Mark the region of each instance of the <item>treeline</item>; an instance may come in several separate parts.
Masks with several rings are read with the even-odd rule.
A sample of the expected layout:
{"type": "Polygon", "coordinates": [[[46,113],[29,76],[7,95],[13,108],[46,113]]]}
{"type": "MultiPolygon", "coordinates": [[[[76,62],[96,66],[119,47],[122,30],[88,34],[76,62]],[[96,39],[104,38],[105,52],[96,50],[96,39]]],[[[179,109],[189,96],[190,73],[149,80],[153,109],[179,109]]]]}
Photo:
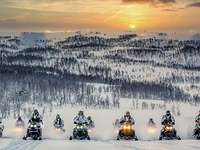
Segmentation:
{"type": "MultiPolygon", "coordinates": [[[[142,39],[134,38],[138,36],[134,34],[127,34],[114,37],[101,36],[97,35],[92,36],[88,35],[80,34],[68,37],[65,40],[53,43],[48,43],[40,44],[28,47],[28,48],[14,52],[7,51],[3,48],[9,48],[11,47],[0,46],[0,72],[3,74],[8,74],[23,75],[54,76],[57,78],[65,78],[82,82],[94,82],[103,83],[120,86],[121,97],[136,97],[157,99],[191,101],[199,101],[199,95],[194,96],[188,92],[188,94],[173,84],[179,82],[184,83],[187,81],[194,83],[199,81],[200,59],[200,43],[195,41],[183,41],[154,38],[142,39]],[[149,76],[142,76],[145,74],[149,74],[149,76]]],[[[5,45],[9,45],[9,39],[5,45]]]]}
{"type": "Polygon", "coordinates": [[[130,97],[134,98],[135,97],[147,99],[154,99],[169,100],[190,101],[196,101],[196,102],[200,101],[199,95],[194,97],[189,94],[185,93],[184,91],[179,89],[178,87],[174,86],[169,82],[155,82],[137,81],[133,81],[127,78],[112,78],[109,74],[109,70],[106,71],[104,68],[90,68],[90,71],[96,72],[96,74],[89,75],[83,74],[75,74],[65,71],[66,72],[62,72],[59,70],[54,69],[56,68],[46,67],[46,68],[38,66],[33,67],[23,66],[7,66],[3,65],[5,66],[0,66],[0,70],[2,74],[9,73],[14,73],[18,75],[24,74],[33,75],[43,75],[48,77],[48,75],[55,76],[58,78],[70,79],[70,80],[74,81],[98,83],[103,83],[111,85],[118,85],[120,88],[120,92],[122,97],[130,97]]]}
{"type": "Polygon", "coordinates": [[[7,73],[5,74],[0,74],[0,97],[1,95],[0,104],[0,108],[2,116],[8,116],[11,112],[15,111],[15,114],[20,114],[26,104],[33,105],[37,104],[38,105],[47,105],[50,107],[61,107],[65,105],[71,105],[72,107],[76,106],[91,107],[103,109],[106,109],[115,107],[119,107],[120,91],[119,86],[112,86],[105,84],[97,84],[89,82],[78,80],[73,80],[67,77],[56,77],[51,75],[33,74],[29,75],[23,74],[13,74],[7,73]]]}

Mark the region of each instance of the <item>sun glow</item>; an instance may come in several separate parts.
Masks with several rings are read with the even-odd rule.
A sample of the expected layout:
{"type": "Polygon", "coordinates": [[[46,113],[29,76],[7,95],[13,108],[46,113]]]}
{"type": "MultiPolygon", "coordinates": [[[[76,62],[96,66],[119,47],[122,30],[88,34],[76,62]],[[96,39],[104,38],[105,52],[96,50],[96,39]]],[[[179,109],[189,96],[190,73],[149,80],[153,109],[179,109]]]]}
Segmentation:
{"type": "Polygon", "coordinates": [[[133,24],[130,24],[129,27],[131,29],[135,29],[137,27],[133,24]]]}

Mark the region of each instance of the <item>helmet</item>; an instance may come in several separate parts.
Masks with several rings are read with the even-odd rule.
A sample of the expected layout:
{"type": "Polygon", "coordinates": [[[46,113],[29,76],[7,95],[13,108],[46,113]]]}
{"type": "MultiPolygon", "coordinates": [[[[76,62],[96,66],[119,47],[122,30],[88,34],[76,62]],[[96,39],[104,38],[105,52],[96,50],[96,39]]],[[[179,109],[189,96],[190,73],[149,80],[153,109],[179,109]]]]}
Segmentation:
{"type": "Polygon", "coordinates": [[[167,109],[166,114],[167,116],[171,116],[171,112],[168,110],[167,109]]]}
{"type": "Polygon", "coordinates": [[[39,114],[38,110],[36,108],[34,111],[34,114],[39,114]]]}
{"type": "Polygon", "coordinates": [[[33,117],[36,118],[38,115],[39,117],[39,113],[37,109],[35,109],[33,113],[33,117]]]}
{"type": "Polygon", "coordinates": [[[126,113],[126,116],[130,116],[130,112],[128,110],[126,113]]]}
{"type": "Polygon", "coordinates": [[[153,118],[150,118],[149,121],[153,122],[153,118]]]}
{"type": "Polygon", "coordinates": [[[79,117],[80,116],[84,115],[84,112],[80,110],[78,113],[79,117]]]}
{"type": "Polygon", "coordinates": [[[58,113],[56,116],[56,119],[59,119],[60,117],[60,115],[58,113]]]}
{"type": "Polygon", "coordinates": [[[91,120],[91,116],[88,116],[87,119],[90,120],[91,120]]]}
{"type": "Polygon", "coordinates": [[[22,120],[21,115],[20,117],[19,115],[18,120],[22,120]]]}

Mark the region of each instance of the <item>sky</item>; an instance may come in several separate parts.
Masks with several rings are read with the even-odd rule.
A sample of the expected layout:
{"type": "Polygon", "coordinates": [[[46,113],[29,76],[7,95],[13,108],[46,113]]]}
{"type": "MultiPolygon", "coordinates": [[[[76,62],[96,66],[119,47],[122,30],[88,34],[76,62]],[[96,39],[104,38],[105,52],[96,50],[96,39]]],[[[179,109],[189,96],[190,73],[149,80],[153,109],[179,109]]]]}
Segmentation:
{"type": "Polygon", "coordinates": [[[57,31],[86,30],[129,30],[140,31],[144,30],[151,31],[175,31],[200,32],[200,0],[0,0],[0,31],[42,31],[46,32],[57,31]]]}

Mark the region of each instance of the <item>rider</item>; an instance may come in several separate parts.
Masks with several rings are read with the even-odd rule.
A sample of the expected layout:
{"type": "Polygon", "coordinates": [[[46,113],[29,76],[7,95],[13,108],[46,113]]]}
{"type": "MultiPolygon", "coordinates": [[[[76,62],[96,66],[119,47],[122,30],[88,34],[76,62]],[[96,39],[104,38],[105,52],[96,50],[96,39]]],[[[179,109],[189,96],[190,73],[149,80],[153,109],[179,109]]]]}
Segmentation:
{"type": "Polygon", "coordinates": [[[18,118],[16,122],[16,126],[20,126],[24,127],[25,125],[24,121],[22,120],[21,116],[18,116],[18,118]]]}
{"type": "Polygon", "coordinates": [[[200,123],[200,111],[199,109],[199,113],[195,118],[195,123],[198,124],[200,123]]]}
{"type": "Polygon", "coordinates": [[[130,112],[128,110],[125,115],[120,119],[120,124],[122,124],[126,122],[128,122],[132,124],[133,126],[135,123],[135,122],[131,115],[130,116],[130,112]]]}
{"type": "MultiPolygon", "coordinates": [[[[127,123],[132,126],[133,124],[134,126],[135,122],[129,111],[127,111],[125,115],[120,119],[120,125],[122,125],[123,127],[124,123],[127,123]]],[[[122,137],[126,137],[126,135],[127,137],[126,132],[123,131],[126,131],[122,129],[124,128],[120,129],[118,135],[118,139],[122,137]]],[[[130,134],[131,135],[128,135],[130,138],[134,138],[137,139],[136,135],[135,137],[135,132],[131,130],[129,131],[132,131],[127,133],[130,134]]]]}
{"type": "Polygon", "coordinates": [[[118,119],[116,119],[113,125],[116,127],[120,127],[120,120],[118,119]]]}
{"type": "MultiPolygon", "coordinates": [[[[161,124],[164,126],[169,125],[167,124],[174,125],[175,125],[175,120],[173,116],[172,116],[170,111],[168,110],[167,110],[165,115],[162,117],[161,124]]],[[[164,131],[165,133],[165,129],[164,127],[161,131],[161,136],[160,137],[164,136],[165,135],[164,131]]],[[[174,135],[176,135],[176,131],[174,128],[173,133],[174,131],[174,135]]]]}
{"type": "Polygon", "coordinates": [[[54,121],[54,127],[58,127],[59,126],[61,128],[65,127],[64,126],[64,122],[61,118],[59,114],[58,115],[57,113],[56,118],[54,121]]]}
{"type": "Polygon", "coordinates": [[[153,119],[154,118],[150,118],[147,124],[148,124],[148,126],[152,127],[156,125],[153,119]]]}
{"type": "MultiPolygon", "coordinates": [[[[29,123],[33,123],[32,122],[36,123],[40,125],[43,124],[42,118],[37,109],[35,109],[31,118],[29,121],[29,123]]],[[[39,131],[40,139],[42,136],[42,130],[40,126],[39,131]]],[[[27,131],[27,135],[29,132],[29,128],[27,131]]]]}
{"type": "Polygon", "coordinates": [[[199,113],[195,118],[195,134],[198,129],[200,125],[200,111],[199,109],[199,113]]]}
{"type": "Polygon", "coordinates": [[[90,128],[94,128],[95,127],[94,122],[91,117],[92,116],[88,116],[87,118],[88,122],[88,125],[86,125],[90,128]]]}
{"type": "Polygon", "coordinates": [[[74,119],[74,124],[87,124],[85,125],[89,124],[89,122],[87,118],[85,117],[84,112],[80,110],[78,113],[78,114],[74,119]]]}
{"type": "Polygon", "coordinates": [[[39,123],[43,124],[42,118],[37,109],[35,109],[31,118],[29,121],[29,123],[33,122],[37,123],[41,124],[39,123]]]}
{"type": "Polygon", "coordinates": [[[3,131],[4,127],[4,126],[2,122],[2,118],[0,118],[0,129],[2,129],[3,131]]]}
{"type": "Polygon", "coordinates": [[[175,125],[175,120],[173,116],[172,116],[170,111],[168,110],[167,110],[165,115],[162,117],[161,124],[163,125],[170,124],[175,125]]]}

